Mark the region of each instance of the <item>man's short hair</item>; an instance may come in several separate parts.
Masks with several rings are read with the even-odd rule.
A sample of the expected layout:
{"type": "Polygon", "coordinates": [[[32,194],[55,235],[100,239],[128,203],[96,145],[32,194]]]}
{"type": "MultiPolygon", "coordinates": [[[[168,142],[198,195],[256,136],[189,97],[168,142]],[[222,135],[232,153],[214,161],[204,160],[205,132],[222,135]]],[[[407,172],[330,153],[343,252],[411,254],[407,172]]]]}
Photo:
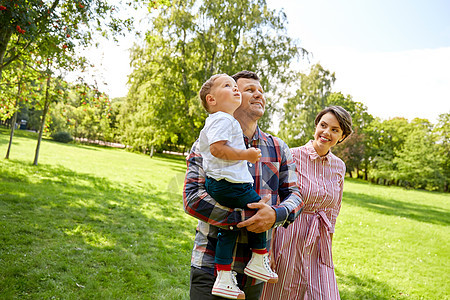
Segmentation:
{"type": "Polygon", "coordinates": [[[243,78],[253,79],[259,81],[261,81],[260,80],[257,74],[251,71],[244,70],[239,72],[231,76],[237,83],[238,79],[243,78]]]}
{"type": "Polygon", "coordinates": [[[202,105],[205,109],[208,113],[209,112],[209,108],[207,104],[206,97],[207,95],[211,93],[212,88],[216,79],[223,76],[229,76],[226,74],[214,74],[216,75],[212,75],[202,86],[199,92],[199,96],[201,100],[202,105]]]}

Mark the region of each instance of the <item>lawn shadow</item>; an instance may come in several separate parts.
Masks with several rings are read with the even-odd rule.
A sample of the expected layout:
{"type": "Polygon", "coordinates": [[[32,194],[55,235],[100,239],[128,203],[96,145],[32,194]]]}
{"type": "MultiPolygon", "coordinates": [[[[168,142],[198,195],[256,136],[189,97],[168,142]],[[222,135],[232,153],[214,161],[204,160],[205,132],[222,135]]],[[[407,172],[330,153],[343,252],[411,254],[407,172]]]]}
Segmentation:
{"type": "Polygon", "coordinates": [[[340,296],[342,300],[376,300],[399,299],[403,299],[402,295],[392,287],[384,282],[378,281],[372,278],[361,278],[353,274],[345,274],[341,272],[336,268],[335,271],[337,277],[338,285],[340,296]]]}
{"type": "Polygon", "coordinates": [[[66,143],[55,141],[54,139],[50,138],[46,138],[45,141],[51,143],[58,145],[64,145],[62,146],[81,148],[86,150],[95,151],[101,151],[98,149],[96,149],[95,145],[87,144],[80,143],[72,141],[73,142],[66,143]]]}
{"type": "Polygon", "coordinates": [[[184,167],[178,166],[170,166],[170,169],[178,173],[182,173],[184,175],[186,171],[186,167],[182,166],[184,167]]]}
{"type": "Polygon", "coordinates": [[[161,160],[165,160],[169,162],[176,160],[177,161],[181,161],[185,162],[186,160],[186,156],[184,155],[179,155],[164,153],[155,153],[155,155],[154,156],[159,158],[161,160]]]}
{"type": "MultiPolygon", "coordinates": [[[[0,145],[8,144],[9,142],[9,135],[8,133],[7,137],[5,132],[5,136],[4,138],[0,138],[0,145]]],[[[1,135],[3,132],[0,132],[1,135]]],[[[13,141],[14,143],[14,139],[13,137],[13,141]]]]}
{"type": "Polygon", "coordinates": [[[448,226],[450,223],[450,213],[440,208],[434,206],[417,203],[412,203],[372,196],[366,194],[360,193],[347,192],[343,191],[343,202],[354,206],[358,206],[382,214],[403,217],[422,222],[448,226]]]}
{"type": "MultiPolygon", "coordinates": [[[[10,138],[10,132],[5,132],[4,135],[4,137],[0,138],[0,145],[4,145],[9,144],[10,138]]],[[[18,142],[16,141],[15,136],[13,136],[12,143],[13,146],[17,146],[18,142]]],[[[0,132],[1,135],[4,132],[0,132]]],[[[6,148],[5,149],[6,151],[6,148]]]]}

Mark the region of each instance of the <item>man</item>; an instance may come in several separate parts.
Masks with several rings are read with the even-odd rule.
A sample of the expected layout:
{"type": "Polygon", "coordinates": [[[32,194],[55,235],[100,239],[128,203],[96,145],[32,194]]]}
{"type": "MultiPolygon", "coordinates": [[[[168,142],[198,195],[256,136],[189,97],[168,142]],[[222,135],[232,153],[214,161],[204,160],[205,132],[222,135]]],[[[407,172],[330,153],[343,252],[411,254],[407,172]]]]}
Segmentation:
{"type": "MultiPolygon", "coordinates": [[[[237,84],[242,96],[241,106],[235,111],[234,116],[240,124],[244,135],[245,146],[261,149],[262,158],[255,164],[248,163],[248,168],[254,179],[254,189],[264,199],[257,203],[248,204],[249,209],[230,209],[220,205],[206,193],[204,185],[205,177],[202,165],[202,158],[199,154],[198,141],[194,143],[187,159],[187,169],[183,194],[184,208],[187,213],[199,219],[194,244],[191,263],[190,294],[191,299],[222,299],[211,295],[211,291],[215,280],[214,263],[215,250],[217,239],[218,227],[233,230],[244,227],[248,230],[241,230],[235,249],[235,258],[232,269],[237,272],[238,285],[245,293],[247,299],[259,299],[264,283],[244,275],[244,269],[251,255],[251,250],[248,245],[248,238],[247,231],[260,233],[281,225],[286,227],[297,217],[303,206],[297,185],[297,178],[295,172],[295,166],[289,149],[285,143],[279,139],[263,132],[258,128],[257,121],[263,116],[265,109],[265,102],[264,93],[257,75],[249,71],[242,71],[232,76],[237,84]]],[[[269,231],[267,244],[270,245],[271,230],[269,231]]]]}

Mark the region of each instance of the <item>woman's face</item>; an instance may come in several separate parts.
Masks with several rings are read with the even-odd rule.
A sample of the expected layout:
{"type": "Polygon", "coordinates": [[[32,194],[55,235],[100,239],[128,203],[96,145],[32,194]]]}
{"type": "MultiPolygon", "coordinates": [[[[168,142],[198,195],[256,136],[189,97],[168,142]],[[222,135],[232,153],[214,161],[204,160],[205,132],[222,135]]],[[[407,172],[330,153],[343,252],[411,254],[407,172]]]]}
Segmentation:
{"type": "Polygon", "coordinates": [[[314,138],[313,145],[317,153],[321,156],[326,155],[331,147],[337,144],[343,137],[343,132],[341,128],[337,119],[333,113],[329,112],[322,116],[316,127],[314,138]]]}

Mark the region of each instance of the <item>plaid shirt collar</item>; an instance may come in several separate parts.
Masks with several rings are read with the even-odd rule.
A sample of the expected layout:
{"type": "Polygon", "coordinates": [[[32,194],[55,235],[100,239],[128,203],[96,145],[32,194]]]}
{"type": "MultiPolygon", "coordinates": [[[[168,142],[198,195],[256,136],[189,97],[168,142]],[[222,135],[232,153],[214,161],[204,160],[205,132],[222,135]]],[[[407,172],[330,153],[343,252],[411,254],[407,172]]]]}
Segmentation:
{"type": "Polygon", "coordinates": [[[266,134],[260,130],[259,126],[257,126],[256,130],[252,138],[250,139],[246,136],[244,134],[244,140],[246,145],[248,145],[254,141],[258,141],[260,139],[267,143],[268,139],[268,138],[267,134],[266,134]]]}

